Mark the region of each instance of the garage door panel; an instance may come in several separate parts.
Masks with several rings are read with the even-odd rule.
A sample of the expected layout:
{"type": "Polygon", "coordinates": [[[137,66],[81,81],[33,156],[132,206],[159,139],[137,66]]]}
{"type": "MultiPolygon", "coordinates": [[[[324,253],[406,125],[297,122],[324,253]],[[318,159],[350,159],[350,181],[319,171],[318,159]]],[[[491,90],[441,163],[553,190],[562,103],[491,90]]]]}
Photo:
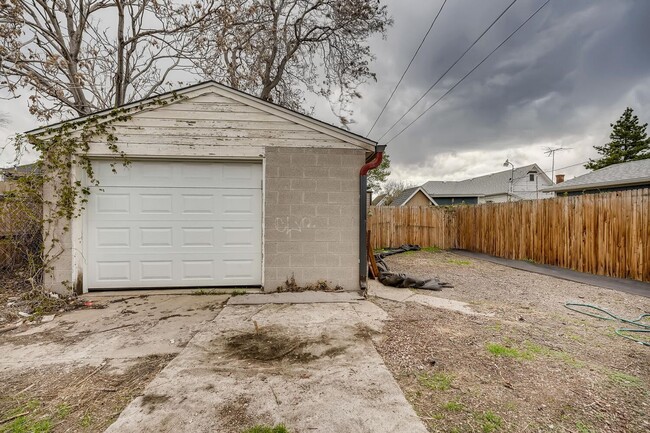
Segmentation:
{"type": "Polygon", "coordinates": [[[137,220],[160,221],[190,221],[194,220],[225,221],[257,221],[261,213],[261,205],[262,197],[261,190],[235,189],[222,190],[217,188],[201,190],[201,194],[189,189],[147,188],[108,187],[90,187],[91,191],[89,209],[93,210],[93,218],[98,221],[133,221],[137,220]]]}
{"type": "Polygon", "coordinates": [[[125,171],[110,182],[123,183],[123,185],[92,187],[88,205],[87,236],[89,263],[88,280],[90,288],[153,287],[176,287],[206,285],[216,286],[231,285],[261,285],[262,215],[261,165],[257,164],[239,164],[231,167],[231,163],[164,163],[150,163],[140,174],[125,171]],[[200,188],[187,187],[188,179],[203,182],[200,188]],[[256,184],[256,189],[238,187],[237,182],[250,185],[256,184]],[[163,184],[146,186],[154,178],[163,184]]]}
{"type": "Polygon", "coordinates": [[[110,161],[97,160],[93,162],[93,168],[101,187],[125,186],[130,187],[158,187],[162,185],[167,185],[172,188],[179,187],[206,188],[217,186],[221,188],[246,188],[257,189],[261,188],[262,174],[259,164],[243,162],[216,163],[208,162],[179,162],[149,161],[132,161],[127,168],[119,164],[115,165],[115,174],[110,165],[110,161]]]}

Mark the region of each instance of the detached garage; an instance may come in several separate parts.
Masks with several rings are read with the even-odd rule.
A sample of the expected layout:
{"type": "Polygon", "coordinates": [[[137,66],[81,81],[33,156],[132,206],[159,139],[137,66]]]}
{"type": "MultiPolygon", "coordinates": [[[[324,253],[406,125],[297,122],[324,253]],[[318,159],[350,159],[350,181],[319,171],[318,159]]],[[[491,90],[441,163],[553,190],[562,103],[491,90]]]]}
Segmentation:
{"type": "MultiPolygon", "coordinates": [[[[99,186],[91,184],[79,169],[72,173],[70,182],[80,182],[91,190],[82,215],[70,221],[70,229],[49,235],[60,240],[52,252],[52,267],[45,280],[48,287],[61,292],[71,285],[78,292],[137,288],[260,287],[272,292],[292,276],[300,286],[322,282],[356,291],[364,277],[360,269],[360,215],[360,169],[374,156],[375,142],[211,81],[157,97],[157,105],[142,101],[123,107],[132,111],[129,120],[114,125],[117,145],[131,163],[127,168],[117,164],[104,136],[93,139],[88,152],[99,186]]],[[[60,124],[28,132],[33,135],[52,133],[60,124]]],[[[84,121],[77,118],[66,123],[84,121]]]]}

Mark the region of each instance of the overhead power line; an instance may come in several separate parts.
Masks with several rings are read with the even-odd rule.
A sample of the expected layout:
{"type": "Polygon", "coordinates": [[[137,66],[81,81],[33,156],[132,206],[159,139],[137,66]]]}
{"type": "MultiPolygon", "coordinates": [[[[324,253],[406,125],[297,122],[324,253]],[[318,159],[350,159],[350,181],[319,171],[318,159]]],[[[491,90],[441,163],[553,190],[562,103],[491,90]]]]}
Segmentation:
{"type": "Polygon", "coordinates": [[[519,26],[504,40],[486,56],[473,68],[466,74],[448,90],[411,122],[402,129],[388,141],[384,144],[388,144],[394,140],[415,123],[439,102],[459,85],[472,73],[479,67],[493,54],[502,46],[506,43],[523,27],[547,5],[551,0],[545,0],[547,1],[543,4],[519,26]]]}
{"type": "Polygon", "coordinates": [[[400,85],[409,69],[424,43],[436,22],[442,11],[447,1],[448,0],[444,0],[428,29],[421,41],[417,49],[413,55],[406,68],[402,74],[397,84],[393,90],[373,124],[370,129],[366,135],[368,135],[372,132],[378,121],[381,117],[389,104],[400,85]]]}
{"type": "Polygon", "coordinates": [[[395,122],[384,133],[377,141],[381,140],[400,122],[411,112],[414,107],[418,105],[420,101],[426,97],[431,91],[451,70],[456,64],[462,60],[465,56],[482,38],[500,19],[518,0],[513,0],[496,18],[472,43],[447,69],[428,89],[414,104],[410,106],[406,112],[395,122]]]}

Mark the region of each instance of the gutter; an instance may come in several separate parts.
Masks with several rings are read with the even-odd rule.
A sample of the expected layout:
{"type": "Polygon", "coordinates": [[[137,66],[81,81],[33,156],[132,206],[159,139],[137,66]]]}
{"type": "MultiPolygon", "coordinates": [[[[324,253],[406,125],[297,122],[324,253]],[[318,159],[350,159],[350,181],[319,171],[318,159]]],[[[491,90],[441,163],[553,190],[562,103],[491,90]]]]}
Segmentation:
{"type": "Polygon", "coordinates": [[[381,164],[386,145],[376,145],[374,153],[367,159],[365,164],[360,169],[359,187],[360,213],[359,250],[359,268],[360,288],[364,291],[367,287],[367,275],[368,271],[366,239],[367,235],[367,172],[376,168],[381,164]]]}

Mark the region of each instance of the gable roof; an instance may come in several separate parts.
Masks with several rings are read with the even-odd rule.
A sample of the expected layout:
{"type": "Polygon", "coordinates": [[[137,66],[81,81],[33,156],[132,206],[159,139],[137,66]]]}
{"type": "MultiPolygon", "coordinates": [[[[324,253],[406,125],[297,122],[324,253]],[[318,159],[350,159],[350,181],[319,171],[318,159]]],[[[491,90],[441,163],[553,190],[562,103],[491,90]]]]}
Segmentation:
{"type": "MultiPolygon", "coordinates": [[[[363,148],[369,151],[375,151],[376,142],[368,138],[287,108],[214,81],[209,80],[126,104],[118,108],[135,110],[129,114],[150,110],[155,110],[157,106],[145,107],[138,107],[151,101],[158,100],[172,99],[178,96],[184,96],[197,91],[211,90],[215,93],[230,98],[247,105],[252,106],[268,113],[302,125],[346,142],[363,148]]],[[[68,123],[81,122],[94,116],[108,115],[115,108],[110,108],[87,115],[59,122],[27,131],[26,134],[39,134],[59,127],[68,123]]],[[[180,98],[169,103],[173,104],[184,100],[180,98]]]]}
{"type": "Polygon", "coordinates": [[[437,206],[437,204],[426,192],[421,186],[409,188],[402,191],[393,201],[390,206],[400,207],[405,205],[416,195],[418,191],[421,191],[433,205],[437,206]]]}
{"type": "Polygon", "coordinates": [[[611,187],[650,183],[650,159],[643,159],[645,160],[632,161],[611,165],[574,178],[561,183],[549,188],[543,189],[544,192],[558,192],[611,187]]]}
{"type": "Polygon", "coordinates": [[[378,195],[373,199],[371,204],[373,205],[377,205],[382,204],[384,200],[387,196],[387,194],[383,193],[382,193],[378,195]]]}
{"type": "Polygon", "coordinates": [[[492,195],[507,194],[510,192],[510,179],[514,174],[514,181],[526,177],[529,172],[535,171],[545,178],[548,183],[552,184],[551,180],[537,164],[531,164],[526,166],[515,168],[513,173],[512,169],[460,181],[429,181],[422,186],[431,197],[479,197],[492,195]]]}

